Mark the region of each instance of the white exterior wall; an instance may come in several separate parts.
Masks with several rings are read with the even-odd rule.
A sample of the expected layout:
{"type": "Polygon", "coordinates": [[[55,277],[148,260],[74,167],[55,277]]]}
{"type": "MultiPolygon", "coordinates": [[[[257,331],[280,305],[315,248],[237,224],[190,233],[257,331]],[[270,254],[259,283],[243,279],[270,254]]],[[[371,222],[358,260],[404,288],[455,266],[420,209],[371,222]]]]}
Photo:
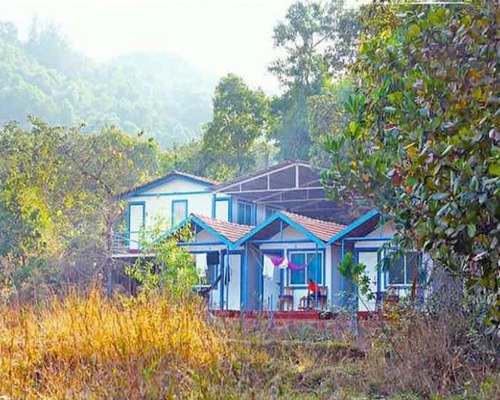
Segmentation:
{"type": "MultiPolygon", "coordinates": [[[[209,186],[199,183],[192,182],[186,179],[178,178],[163,184],[127,198],[127,202],[131,203],[136,202],[145,202],[145,230],[148,231],[158,227],[162,229],[168,229],[171,224],[171,219],[172,201],[177,200],[187,200],[188,204],[187,209],[187,214],[196,213],[211,216],[212,210],[212,194],[208,191],[209,186]]],[[[131,225],[135,226],[134,221],[131,221],[131,225]]]]}
{"type": "MultiPolygon", "coordinates": [[[[373,231],[366,236],[366,238],[373,237],[388,237],[392,238],[396,232],[395,229],[394,224],[390,222],[378,227],[373,231]]],[[[382,246],[386,241],[374,240],[372,241],[359,241],[354,243],[354,248],[378,248],[382,246]]]]}
{"type": "MultiPolygon", "coordinates": [[[[366,273],[370,279],[370,289],[373,293],[377,292],[377,283],[378,275],[377,270],[378,258],[377,249],[379,249],[388,241],[380,240],[373,240],[368,241],[359,241],[354,243],[354,249],[359,250],[358,255],[358,261],[361,263],[366,265],[366,273]],[[370,249],[370,252],[365,250],[370,249]]],[[[395,229],[393,223],[387,223],[378,227],[366,236],[367,238],[374,237],[393,237],[395,233],[395,229]]],[[[369,300],[359,292],[358,297],[358,310],[363,311],[375,311],[375,300],[369,300]]],[[[383,290],[383,282],[380,283],[381,290],[383,290]]],[[[379,277],[383,280],[382,276],[379,277]]]]}
{"type": "Polygon", "coordinates": [[[226,302],[225,307],[230,310],[240,310],[240,301],[241,299],[240,294],[241,282],[240,278],[241,268],[241,256],[238,254],[231,254],[225,256],[225,268],[229,268],[229,273],[230,279],[224,290],[225,292],[225,300],[226,302]]]}

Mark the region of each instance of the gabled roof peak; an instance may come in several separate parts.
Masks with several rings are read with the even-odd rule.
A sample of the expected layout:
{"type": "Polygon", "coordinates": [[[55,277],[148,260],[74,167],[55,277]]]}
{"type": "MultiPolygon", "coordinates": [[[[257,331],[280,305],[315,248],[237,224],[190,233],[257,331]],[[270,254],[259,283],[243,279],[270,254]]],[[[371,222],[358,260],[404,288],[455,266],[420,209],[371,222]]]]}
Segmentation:
{"type": "Polygon", "coordinates": [[[333,236],[337,234],[343,230],[347,226],[340,224],[334,222],[317,219],[312,218],[298,214],[287,211],[281,211],[281,213],[307,230],[323,241],[326,242],[333,236]]]}
{"type": "Polygon", "coordinates": [[[244,225],[217,219],[211,218],[201,214],[196,214],[192,213],[188,218],[188,220],[198,225],[212,234],[226,244],[231,246],[238,240],[254,228],[254,226],[248,225],[244,225]]]}
{"type": "Polygon", "coordinates": [[[124,192],[117,196],[118,199],[123,198],[135,195],[138,195],[143,192],[168,182],[176,177],[184,178],[207,186],[207,188],[211,188],[219,182],[212,180],[211,179],[176,170],[172,170],[167,174],[163,176],[143,184],[135,187],[124,192]]]}
{"type": "MultiPolygon", "coordinates": [[[[308,239],[315,243],[319,246],[324,247],[327,242],[334,236],[343,231],[346,227],[345,225],[339,224],[333,222],[315,219],[286,211],[278,211],[239,239],[236,243],[236,245],[240,245],[256,236],[258,233],[262,232],[266,229],[271,228],[277,220],[281,220],[289,226],[305,235],[308,239]]],[[[268,235],[273,236],[277,233],[273,231],[268,235]]]]}

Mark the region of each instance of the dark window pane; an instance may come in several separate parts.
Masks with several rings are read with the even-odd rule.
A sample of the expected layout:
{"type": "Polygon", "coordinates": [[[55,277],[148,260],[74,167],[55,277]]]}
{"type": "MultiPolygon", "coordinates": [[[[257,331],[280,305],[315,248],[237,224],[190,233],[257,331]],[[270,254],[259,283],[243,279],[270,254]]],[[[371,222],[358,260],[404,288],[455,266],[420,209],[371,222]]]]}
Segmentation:
{"type": "Polygon", "coordinates": [[[405,284],[404,277],[404,257],[399,254],[393,256],[389,255],[388,262],[388,266],[389,284],[405,284]]]}
{"type": "Polygon", "coordinates": [[[411,252],[406,254],[406,280],[407,284],[412,284],[415,278],[419,279],[418,278],[418,275],[414,275],[419,273],[418,272],[420,263],[420,254],[416,252],[411,252]]]}
{"type": "Polygon", "coordinates": [[[251,225],[252,223],[252,205],[248,203],[240,202],[238,204],[238,223],[240,224],[251,225]]]}
{"type": "Polygon", "coordinates": [[[308,254],[307,255],[307,275],[308,280],[311,279],[316,283],[322,283],[322,279],[321,258],[321,254],[314,254],[310,253],[308,254]]]}
{"type": "MultiPolygon", "coordinates": [[[[295,285],[302,285],[306,283],[305,278],[305,268],[298,270],[290,270],[290,284],[295,285]]],[[[305,254],[303,253],[295,253],[291,255],[290,260],[293,263],[297,265],[304,265],[305,263],[305,254]]]]}

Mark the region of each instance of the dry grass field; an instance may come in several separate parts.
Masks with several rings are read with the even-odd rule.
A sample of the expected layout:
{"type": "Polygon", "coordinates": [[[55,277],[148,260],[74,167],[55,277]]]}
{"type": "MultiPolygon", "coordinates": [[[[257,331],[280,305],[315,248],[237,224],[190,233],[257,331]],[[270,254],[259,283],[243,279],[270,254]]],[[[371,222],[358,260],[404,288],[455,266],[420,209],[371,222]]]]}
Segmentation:
{"type": "Polygon", "coordinates": [[[237,399],[241,398],[258,399],[278,398],[289,399],[356,399],[385,398],[389,399],[450,398],[492,399],[499,398],[500,388],[497,369],[486,363],[464,364],[467,360],[459,353],[454,353],[448,337],[439,338],[441,332],[435,330],[408,332],[402,324],[397,328],[407,336],[389,336],[377,327],[365,328],[361,339],[354,340],[344,333],[328,329],[319,330],[305,325],[271,330],[265,320],[252,327],[244,326],[238,321],[221,321],[210,317],[196,298],[178,299],[155,295],[107,300],[96,290],[85,296],[73,294],[61,299],[54,298],[39,306],[3,306],[0,313],[0,399],[237,399]]]}

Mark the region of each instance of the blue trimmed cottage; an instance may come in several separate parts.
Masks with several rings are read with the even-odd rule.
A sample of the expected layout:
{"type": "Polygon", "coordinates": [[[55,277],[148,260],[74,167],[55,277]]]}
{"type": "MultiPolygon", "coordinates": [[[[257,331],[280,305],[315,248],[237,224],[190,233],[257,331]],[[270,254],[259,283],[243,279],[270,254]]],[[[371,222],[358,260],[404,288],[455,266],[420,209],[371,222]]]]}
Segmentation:
{"type": "Polygon", "coordinates": [[[127,201],[127,231],[119,236],[114,258],[128,260],[147,255],[141,253],[139,236],[160,221],[167,224],[166,232],[173,232],[181,226],[189,225],[193,231],[192,241],[178,243],[192,254],[199,272],[209,283],[209,308],[216,310],[276,310],[285,308],[296,310],[303,306],[307,291],[307,283],[310,278],[320,287],[323,301],[315,305],[328,308],[346,306],[350,301],[361,311],[375,310],[377,299],[365,299],[339,272],[339,263],[347,252],[351,252],[356,260],[366,265],[373,291],[379,297],[391,287],[401,293],[408,291],[420,265],[421,257],[416,253],[399,256],[389,266],[385,265],[394,234],[393,225],[383,222],[377,210],[363,210],[357,218],[351,218],[352,213],[328,199],[320,183],[319,172],[303,161],[288,161],[226,183],[218,184],[208,179],[174,171],[166,176],[123,194],[120,199],[127,201]],[[275,260],[283,260],[278,266],[275,260]]]}

